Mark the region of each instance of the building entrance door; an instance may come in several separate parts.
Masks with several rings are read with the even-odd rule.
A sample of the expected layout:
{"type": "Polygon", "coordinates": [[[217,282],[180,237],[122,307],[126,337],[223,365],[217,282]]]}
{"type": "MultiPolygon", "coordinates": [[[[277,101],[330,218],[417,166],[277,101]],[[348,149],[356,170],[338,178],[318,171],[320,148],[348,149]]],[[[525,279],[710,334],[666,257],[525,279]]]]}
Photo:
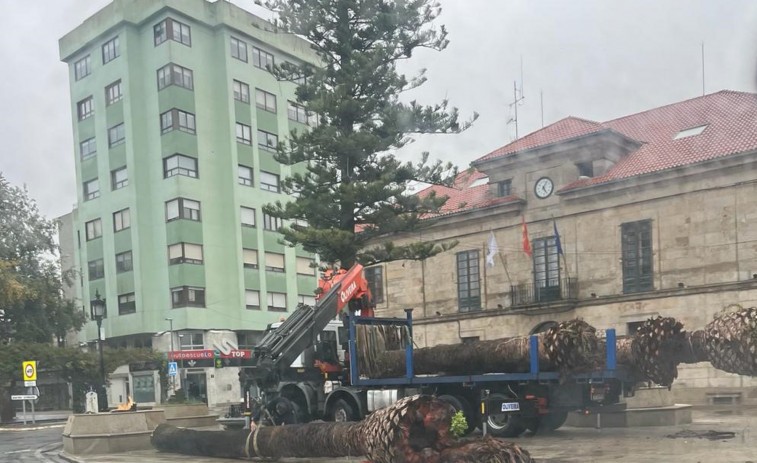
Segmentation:
{"type": "Polygon", "coordinates": [[[187,399],[189,400],[207,403],[207,381],[205,371],[188,371],[186,375],[187,399]]]}

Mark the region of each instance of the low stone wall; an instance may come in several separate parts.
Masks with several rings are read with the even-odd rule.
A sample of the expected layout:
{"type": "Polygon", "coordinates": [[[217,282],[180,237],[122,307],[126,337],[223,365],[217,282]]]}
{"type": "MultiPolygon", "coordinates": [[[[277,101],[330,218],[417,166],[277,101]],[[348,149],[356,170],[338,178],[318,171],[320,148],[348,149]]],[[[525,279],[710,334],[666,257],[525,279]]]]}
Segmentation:
{"type": "Polygon", "coordinates": [[[691,405],[677,404],[671,406],[644,408],[622,409],[587,415],[576,413],[570,413],[566,425],[581,427],[629,427],[652,426],[671,426],[683,424],[688,424],[692,423],[691,405]]]}
{"type": "Polygon", "coordinates": [[[204,403],[200,404],[173,404],[162,405],[159,409],[164,411],[166,422],[177,427],[203,427],[212,426],[217,424],[218,415],[213,414],[209,414],[208,406],[204,403]]]}
{"type": "Polygon", "coordinates": [[[150,438],[152,431],[161,423],[167,422],[163,410],[146,410],[144,411],[70,415],[62,433],[65,453],[73,455],[106,454],[151,449],[150,438]]]}

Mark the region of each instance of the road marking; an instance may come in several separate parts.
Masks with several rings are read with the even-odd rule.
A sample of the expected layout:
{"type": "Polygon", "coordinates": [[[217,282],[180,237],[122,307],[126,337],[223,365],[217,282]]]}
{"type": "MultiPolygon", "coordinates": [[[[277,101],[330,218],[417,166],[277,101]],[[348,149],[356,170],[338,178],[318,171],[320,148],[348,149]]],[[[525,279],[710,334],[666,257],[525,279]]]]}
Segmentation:
{"type": "Polygon", "coordinates": [[[3,454],[7,454],[6,455],[12,454],[16,454],[21,453],[30,452],[33,450],[31,449],[24,449],[22,450],[8,451],[3,454]]]}
{"type": "Polygon", "coordinates": [[[26,431],[42,430],[46,429],[61,428],[65,426],[65,424],[61,424],[57,425],[44,426],[32,427],[10,427],[0,428],[0,431],[9,431],[13,432],[26,431]]]}
{"type": "Polygon", "coordinates": [[[50,458],[44,453],[50,452],[57,449],[62,449],[64,443],[60,442],[54,442],[41,447],[36,450],[35,455],[38,461],[51,463],[55,463],[56,460],[50,458]]]}

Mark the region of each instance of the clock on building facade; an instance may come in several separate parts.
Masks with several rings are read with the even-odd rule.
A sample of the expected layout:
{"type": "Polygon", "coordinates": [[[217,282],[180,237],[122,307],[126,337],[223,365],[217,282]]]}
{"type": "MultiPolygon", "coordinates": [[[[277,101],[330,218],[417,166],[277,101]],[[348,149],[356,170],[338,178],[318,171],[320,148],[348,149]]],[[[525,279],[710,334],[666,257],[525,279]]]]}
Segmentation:
{"type": "Polygon", "coordinates": [[[543,177],[538,179],[534,187],[534,192],[537,198],[542,199],[549,197],[552,193],[554,189],[554,185],[551,179],[547,177],[543,177]]]}

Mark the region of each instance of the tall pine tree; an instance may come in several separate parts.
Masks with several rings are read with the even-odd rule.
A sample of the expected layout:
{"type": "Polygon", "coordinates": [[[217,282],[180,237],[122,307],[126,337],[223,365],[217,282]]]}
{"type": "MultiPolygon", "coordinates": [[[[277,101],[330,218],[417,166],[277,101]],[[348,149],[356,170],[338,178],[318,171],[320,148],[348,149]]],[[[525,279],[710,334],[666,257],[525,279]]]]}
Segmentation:
{"type": "Polygon", "coordinates": [[[413,134],[434,133],[457,133],[468,127],[472,121],[460,122],[457,109],[448,107],[447,100],[432,106],[401,102],[399,96],[427,81],[422,72],[411,80],[397,70],[398,63],[409,58],[419,48],[442,50],[448,45],[446,29],[432,25],[442,9],[434,0],[272,0],[266,6],[277,14],[277,24],[281,32],[295,33],[309,41],[321,60],[321,66],[284,64],[270,70],[280,79],[298,82],[297,99],[314,118],[311,130],[294,134],[277,148],[277,160],[288,165],[303,163],[306,168],[282,181],[283,191],[295,195],[294,201],[268,205],[264,210],[273,216],[294,221],[292,226],[282,228],[285,241],[320,255],[321,259],[347,268],[357,261],[365,264],[402,259],[425,259],[456,244],[415,243],[401,246],[386,240],[380,245],[370,243],[377,238],[416,230],[428,224],[422,216],[439,210],[447,198],[430,195],[423,198],[406,194],[408,182],[419,181],[438,184],[452,181],[456,172],[451,164],[428,163],[428,153],[424,153],[419,163],[403,162],[394,155],[395,151],[410,142],[413,134]]]}

